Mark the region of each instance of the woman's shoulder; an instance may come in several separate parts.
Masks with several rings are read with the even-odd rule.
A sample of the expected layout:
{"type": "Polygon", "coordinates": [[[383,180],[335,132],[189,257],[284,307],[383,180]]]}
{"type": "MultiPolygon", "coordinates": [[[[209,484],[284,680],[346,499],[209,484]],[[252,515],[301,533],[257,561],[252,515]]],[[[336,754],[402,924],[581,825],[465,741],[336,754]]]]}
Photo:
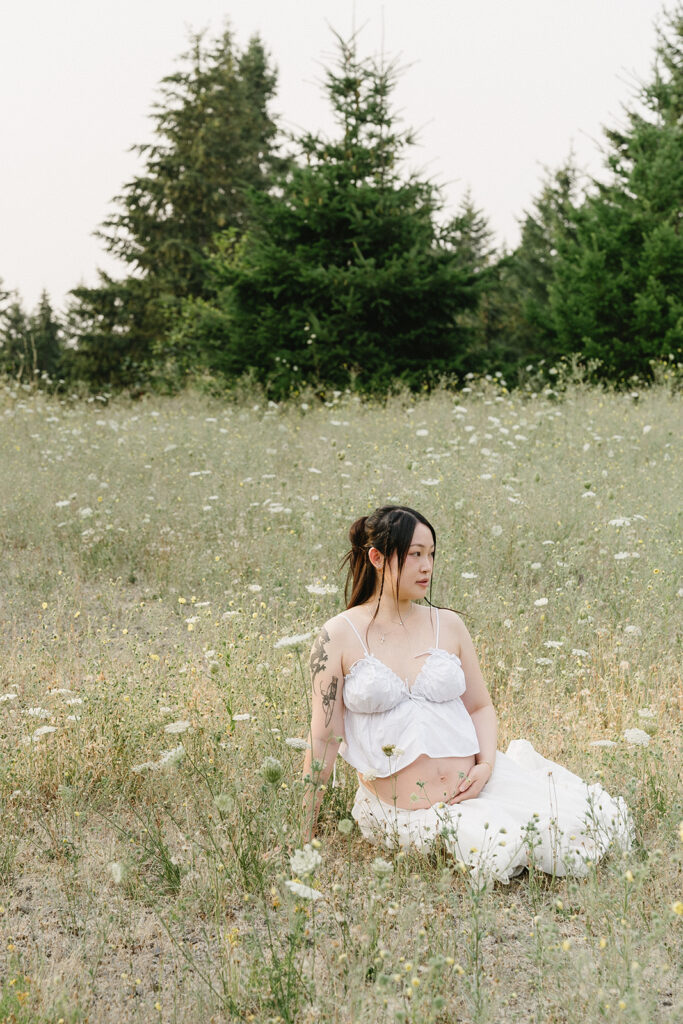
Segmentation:
{"type": "Polygon", "coordinates": [[[341,612],[327,620],[316,634],[316,638],[322,636],[328,640],[335,642],[344,642],[352,631],[349,623],[353,621],[353,615],[346,611],[341,612]]]}
{"type": "Polygon", "coordinates": [[[443,607],[433,606],[436,611],[438,611],[440,624],[443,626],[452,626],[456,628],[464,627],[464,623],[459,613],[457,613],[454,609],[443,607]]]}
{"type": "Polygon", "coordinates": [[[460,656],[463,640],[468,634],[467,629],[460,615],[454,610],[450,608],[438,608],[440,635],[440,646],[455,653],[460,656]]]}

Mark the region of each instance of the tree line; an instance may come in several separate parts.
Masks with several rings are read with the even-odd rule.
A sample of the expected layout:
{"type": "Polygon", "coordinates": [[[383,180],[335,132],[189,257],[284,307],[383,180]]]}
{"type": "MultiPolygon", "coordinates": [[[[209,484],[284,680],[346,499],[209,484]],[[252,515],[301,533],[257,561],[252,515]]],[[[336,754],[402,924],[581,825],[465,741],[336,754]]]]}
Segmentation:
{"type": "Polygon", "coordinates": [[[258,36],[240,51],[228,29],[212,42],[196,34],[177,71],[163,79],[153,113],[153,142],[135,147],[143,168],[113,200],[114,210],[97,232],[106,250],[122,264],[118,277],[100,271],[96,286],[73,288],[65,314],[57,317],[45,292],[30,316],[17,295],[0,290],[0,374],[68,386],[79,380],[92,389],[176,390],[201,377],[226,387],[248,375],[278,399],[308,386],[320,391],[348,386],[377,393],[400,383],[415,388],[475,373],[499,372],[514,384],[529,362],[580,359],[590,378],[620,382],[651,377],[658,360],[681,363],[683,332],[683,6],[664,14],[651,79],[640,86],[620,126],[606,129],[602,179],[584,181],[572,160],[549,173],[521,222],[521,239],[513,251],[496,251],[485,213],[468,196],[449,218],[438,185],[403,170],[414,136],[399,125],[391,105],[398,69],[359,55],[355,41],[338,38],[337,63],[326,70],[324,86],[337,126],[332,138],[306,132],[284,137],[271,112],[277,77],[258,36]]]}

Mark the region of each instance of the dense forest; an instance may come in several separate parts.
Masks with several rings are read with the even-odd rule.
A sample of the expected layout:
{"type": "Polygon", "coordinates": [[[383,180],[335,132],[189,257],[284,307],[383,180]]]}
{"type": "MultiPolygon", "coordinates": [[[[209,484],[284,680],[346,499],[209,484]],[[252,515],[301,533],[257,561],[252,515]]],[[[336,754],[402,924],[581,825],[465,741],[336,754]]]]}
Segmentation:
{"type": "Polygon", "coordinates": [[[678,368],[683,360],[683,7],[679,4],[662,16],[652,74],[628,100],[621,125],[605,129],[603,175],[586,181],[572,161],[550,171],[521,219],[521,241],[513,251],[496,251],[486,216],[469,195],[449,217],[437,184],[403,172],[413,133],[400,128],[392,107],[397,69],[359,55],[355,40],[337,39],[337,61],[326,72],[324,85],[337,128],[333,138],[313,134],[285,135],[269,110],[276,93],[276,74],[258,36],[240,52],[229,29],[213,40],[193,35],[177,72],[163,79],[153,113],[153,142],[136,147],[142,170],[113,200],[113,212],[97,231],[106,250],[121,262],[117,277],[101,272],[96,286],[73,288],[65,314],[57,315],[46,292],[33,313],[26,312],[19,295],[0,289],[0,374],[49,387],[175,391],[197,380],[223,390],[248,377],[277,399],[309,387],[318,393],[348,387],[377,394],[397,384],[420,389],[442,380],[462,381],[467,374],[495,373],[515,385],[529,364],[579,363],[587,379],[620,383],[651,379],[663,362],[678,368]]]}

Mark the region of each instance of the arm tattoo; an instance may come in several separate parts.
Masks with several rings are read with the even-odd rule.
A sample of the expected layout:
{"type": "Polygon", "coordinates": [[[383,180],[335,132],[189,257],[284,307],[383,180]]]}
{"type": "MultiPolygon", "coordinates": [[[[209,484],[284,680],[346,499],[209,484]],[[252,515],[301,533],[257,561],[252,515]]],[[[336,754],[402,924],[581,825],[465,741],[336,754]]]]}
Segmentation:
{"type": "Polygon", "coordinates": [[[310,668],[313,682],[316,676],[323,670],[328,660],[328,656],[324,646],[331,640],[324,626],[314,644],[310,659],[310,668]]]}
{"type": "Polygon", "coordinates": [[[338,678],[333,676],[326,690],[321,688],[322,703],[325,713],[325,727],[329,726],[333,715],[338,683],[338,678]]]}

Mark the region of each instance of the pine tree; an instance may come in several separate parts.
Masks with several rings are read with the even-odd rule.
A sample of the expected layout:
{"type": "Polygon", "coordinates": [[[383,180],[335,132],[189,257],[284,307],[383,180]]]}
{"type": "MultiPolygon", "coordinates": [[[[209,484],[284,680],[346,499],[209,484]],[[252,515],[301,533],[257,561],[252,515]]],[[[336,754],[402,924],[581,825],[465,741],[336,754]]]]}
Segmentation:
{"type": "Polygon", "coordinates": [[[35,367],[41,375],[45,374],[52,380],[58,378],[62,371],[63,365],[63,337],[61,325],[52,308],[47,291],[43,290],[36,309],[29,319],[28,327],[32,340],[33,349],[35,353],[35,367]]]}
{"type": "Polygon", "coordinates": [[[34,380],[36,365],[36,356],[28,317],[20,299],[16,293],[4,293],[5,303],[0,315],[0,373],[28,382],[34,380]]]}
{"type": "Polygon", "coordinates": [[[206,46],[202,34],[193,35],[190,51],[183,55],[183,67],[161,81],[161,98],[153,107],[154,142],[132,147],[142,159],[145,167],[114,200],[118,208],[98,233],[108,252],[122,261],[129,273],[122,281],[101,272],[98,287],[73,289],[74,303],[69,312],[69,331],[78,342],[80,373],[93,380],[107,380],[116,385],[129,385],[146,380],[156,360],[164,358],[165,341],[184,298],[202,296],[204,288],[203,250],[217,231],[231,228],[241,235],[248,222],[245,189],[263,190],[268,187],[276,128],[267,108],[275,87],[275,78],[258,37],[251,40],[244,52],[238,52],[228,29],[213,43],[206,46]]]}
{"type": "Polygon", "coordinates": [[[632,374],[650,376],[652,360],[683,355],[683,7],[666,16],[665,31],[660,34],[653,82],[642,86],[638,94],[639,106],[626,111],[626,128],[606,131],[608,182],[597,183],[577,213],[574,233],[562,238],[556,268],[549,291],[553,322],[560,346],[565,352],[580,351],[584,359],[601,361],[600,376],[625,380],[632,374]]]}
{"type": "Polygon", "coordinates": [[[438,227],[435,216],[442,203],[435,185],[401,173],[401,162],[414,137],[399,128],[389,106],[397,69],[358,58],[355,43],[339,39],[338,67],[326,72],[326,88],[338,130],[334,140],[307,133],[296,140],[299,160],[278,179],[271,193],[252,194],[253,224],[247,236],[237,245],[232,238],[209,260],[208,271],[215,293],[213,302],[189,303],[180,341],[214,355],[212,368],[232,377],[250,369],[275,395],[283,395],[305,382],[322,387],[355,384],[366,389],[383,389],[397,378],[413,386],[450,371],[463,334],[456,322],[457,315],[476,301],[477,282],[467,259],[462,262],[452,230],[438,227]]]}

